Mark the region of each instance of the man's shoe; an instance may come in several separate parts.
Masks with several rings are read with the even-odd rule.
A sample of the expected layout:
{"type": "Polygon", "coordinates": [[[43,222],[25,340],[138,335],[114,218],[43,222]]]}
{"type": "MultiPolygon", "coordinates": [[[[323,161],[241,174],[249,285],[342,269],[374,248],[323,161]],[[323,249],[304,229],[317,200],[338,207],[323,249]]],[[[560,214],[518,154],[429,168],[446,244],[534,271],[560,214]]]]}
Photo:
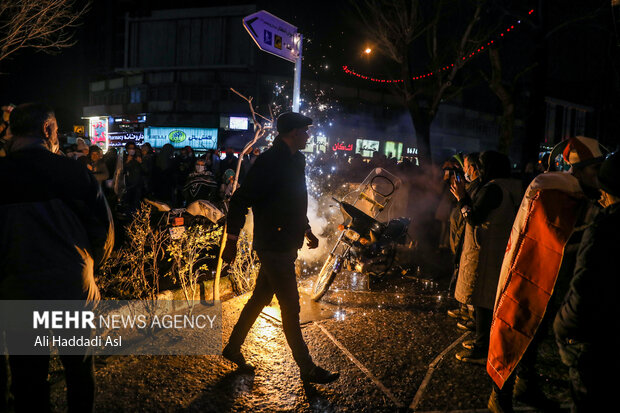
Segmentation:
{"type": "Polygon", "coordinates": [[[464,315],[461,307],[460,307],[456,309],[451,309],[447,311],[447,315],[452,318],[458,319],[462,319],[463,315],[464,315]]]}
{"type": "Polygon", "coordinates": [[[512,394],[506,395],[501,395],[497,393],[495,389],[491,393],[487,406],[492,413],[515,413],[512,405],[512,394]]]}
{"type": "Polygon", "coordinates": [[[465,321],[470,319],[472,318],[469,310],[466,305],[462,305],[462,306],[456,309],[452,309],[447,311],[447,315],[452,318],[465,321]]]}
{"type": "Polygon", "coordinates": [[[467,331],[475,331],[475,322],[472,320],[469,320],[465,321],[459,321],[457,324],[457,328],[467,331]]]}
{"type": "Polygon", "coordinates": [[[474,348],[474,346],[475,340],[466,340],[461,343],[463,348],[470,350],[473,350],[474,348]]]}
{"type": "Polygon", "coordinates": [[[519,402],[538,409],[545,412],[561,412],[562,410],[559,403],[547,397],[540,389],[540,387],[529,384],[528,380],[523,379],[517,376],[515,382],[513,393],[515,400],[519,402]]]}
{"type": "Polygon", "coordinates": [[[305,373],[301,373],[301,377],[302,381],[309,383],[313,383],[324,384],[330,383],[336,380],[340,377],[340,372],[331,372],[322,368],[318,366],[314,366],[309,372],[305,373]]]}
{"type": "Polygon", "coordinates": [[[486,365],[487,357],[487,351],[479,349],[475,347],[471,349],[465,349],[460,351],[456,353],[457,360],[468,363],[482,365],[486,365]]]}
{"type": "Polygon", "coordinates": [[[233,363],[236,364],[239,370],[250,371],[254,371],[255,367],[250,363],[246,361],[243,355],[240,351],[234,351],[228,348],[224,348],[222,352],[222,356],[233,363]]]}

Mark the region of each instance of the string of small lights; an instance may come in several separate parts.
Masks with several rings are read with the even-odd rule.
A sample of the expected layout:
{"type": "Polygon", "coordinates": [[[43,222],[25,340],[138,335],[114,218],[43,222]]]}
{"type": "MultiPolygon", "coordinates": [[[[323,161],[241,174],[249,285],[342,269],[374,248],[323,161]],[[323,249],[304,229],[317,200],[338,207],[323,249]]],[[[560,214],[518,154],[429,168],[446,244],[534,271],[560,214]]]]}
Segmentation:
{"type": "MultiPolygon", "coordinates": [[[[358,78],[378,83],[401,83],[405,81],[402,79],[383,79],[365,75],[359,73],[350,68],[348,65],[343,65],[342,70],[347,74],[358,77],[358,78]]],[[[441,72],[449,70],[454,67],[454,64],[450,64],[436,70],[418,75],[412,77],[412,80],[419,80],[427,78],[437,74],[441,72]]],[[[467,55],[462,57],[463,61],[471,60],[492,45],[495,44],[495,40],[489,40],[486,44],[473,51],[467,55]]],[[[499,40],[502,38],[508,33],[517,29],[514,24],[508,27],[498,35],[499,40]]],[[[531,9],[528,13],[528,15],[532,15],[535,9],[531,9]]],[[[517,25],[521,24],[521,20],[517,20],[516,25],[517,25]]]]}

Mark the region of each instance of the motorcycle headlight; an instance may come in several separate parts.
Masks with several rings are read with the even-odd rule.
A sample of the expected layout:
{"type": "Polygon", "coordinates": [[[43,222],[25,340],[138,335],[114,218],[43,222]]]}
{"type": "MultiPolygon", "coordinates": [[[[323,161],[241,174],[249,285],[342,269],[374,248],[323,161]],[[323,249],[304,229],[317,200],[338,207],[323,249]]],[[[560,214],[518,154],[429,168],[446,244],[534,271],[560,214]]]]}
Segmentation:
{"type": "Polygon", "coordinates": [[[358,241],[360,237],[360,234],[355,231],[351,229],[347,229],[345,232],[345,237],[355,242],[356,241],[358,241]]]}

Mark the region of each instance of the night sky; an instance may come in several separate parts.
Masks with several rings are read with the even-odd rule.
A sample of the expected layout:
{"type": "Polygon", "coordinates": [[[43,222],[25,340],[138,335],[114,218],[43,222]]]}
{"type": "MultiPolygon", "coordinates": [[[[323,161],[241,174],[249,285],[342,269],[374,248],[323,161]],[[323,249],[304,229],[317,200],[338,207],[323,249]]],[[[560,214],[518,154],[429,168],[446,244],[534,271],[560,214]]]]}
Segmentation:
{"type": "Polygon", "coordinates": [[[89,64],[85,60],[84,52],[85,42],[81,40],[83,28],[79,28],[78,35],[79,40],[76,46],[62,51],[56,55],[50,55],[42,53],[36,53],[31,50],[24,50],[13,55],[11,60],[0,62],[0,97],[2,105],[9,103],[19,104],[31,101],[42,101],[50,104],[55,109],[61,130],[71,130],[73,122],[80,120],[81,108],[88,99],[89,64]]]}
{"type": "MultiPolygon", "coordinates": [[[[79,120],[82,113],[82,107],[88,103],[88,82],[104,78],[110,64],[96,47],[115,35],[106,31],[99,20],[102,14],[109,13],[112,4],[117,4],[116,14],[122,16],[125,10],[158,9],[172,8],[170,1],[100,1],[95,0],[81,27],[75,31],[76,45],[53,55],[23,49],[9,59],[0,63],[0,97],[2,105],[9,103],[19,104],[30,101],[43,101],[52,105],[56,110],[61,129],[71,129],[71,123],[79,120]]],[[[270,1],[257,4],[259,9],[264,9],[298,26],[306,36],[307,60],[323,60],[323,54],[334,50],[330,48],[318,51],[316,45],[318,36],[325,36],[326,40],[342,41],[345,30],[346,19],[345,12],[348,8],[348,2],[344,1],[331,3],[328,10],[319,10],[318,2],[311,2],[294,4],[287,1],[270,1]]],[[[247,1],[182,1],[174,1],[174,8],[219,6],[248,4],[247,1]]],[[[288,64],[274,57],[274,64],[280,71],[287,70],[288,64]]],[[[337,70],[337,65],[333,65],[333,70],[337,70]]]]}

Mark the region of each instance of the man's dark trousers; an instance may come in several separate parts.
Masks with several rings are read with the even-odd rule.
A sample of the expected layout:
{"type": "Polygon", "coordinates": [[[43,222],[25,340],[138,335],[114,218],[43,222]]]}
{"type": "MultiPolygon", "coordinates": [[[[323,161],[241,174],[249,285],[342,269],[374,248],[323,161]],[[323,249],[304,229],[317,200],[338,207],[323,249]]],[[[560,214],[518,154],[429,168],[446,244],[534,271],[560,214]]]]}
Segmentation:
{"type": "Polygon", "coordinates": [[[257,251],[261,266],[253,293],[243,309],[230,337],[227,347],[236,350],[240,349],[250,329],[260,314],[263,308],[270,303],[274,294],[278,300],[280,306],[284,333],[295,360],[299,367],[301,372],[308,372],[314,365],[302,335],[299,320],[300,308],[295,269],[295,262],[297,255],[297,250],[283,252],[267,251],[257,251]]]}
{"type": "MultiPolygon", "coordinates": [[[[48,375],[50,355],[32,356],[14,356],[9,357],[12,374],[12,391],[15,397],[15,412],[50,412],[48,375]]],[[[68,412],[92,412],[95,392],[94,359],[93,355],[83,356],[77,356],[61,355],[60,358],[65,370],[67,389],[68,412]]]]}

